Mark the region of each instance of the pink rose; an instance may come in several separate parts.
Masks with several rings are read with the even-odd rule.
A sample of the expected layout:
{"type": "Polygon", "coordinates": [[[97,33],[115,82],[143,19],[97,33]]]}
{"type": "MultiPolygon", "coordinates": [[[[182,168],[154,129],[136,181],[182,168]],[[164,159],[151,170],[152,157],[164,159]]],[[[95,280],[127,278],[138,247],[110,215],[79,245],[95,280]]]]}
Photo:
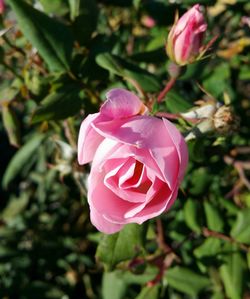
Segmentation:
{"type": "Polygon", "coordinates": [[[167,45],[167,53],[170,59],[179,65],[185,65],[194,62],[199,56],[203,54],[203,49],[202,45],[205,32],[207,28],[207,25],[201,12],[199,4],[196,4],[189,10],[178,20],[174,24],[168,36],[167,45]]]}
{"type": "Polygon", "coordinates": [[[137,96],[125,89],[112,89],[107,94],[107,99],[100,109],[99,113],[88,115],[81,124],[78,142],[78,160],[81,165],[93,161],[88,182],[88,200],[90,207],[90,213],[91,221],[98,230],[108,234],[114,233],[122,229],[126,223],[141,223],[162,213],[170,208],[177,196],[179,186],[184,175],[188,159],[187,148],[183,137],[173,124],[166,120],[147,115],[147,109],[137,96]]]}

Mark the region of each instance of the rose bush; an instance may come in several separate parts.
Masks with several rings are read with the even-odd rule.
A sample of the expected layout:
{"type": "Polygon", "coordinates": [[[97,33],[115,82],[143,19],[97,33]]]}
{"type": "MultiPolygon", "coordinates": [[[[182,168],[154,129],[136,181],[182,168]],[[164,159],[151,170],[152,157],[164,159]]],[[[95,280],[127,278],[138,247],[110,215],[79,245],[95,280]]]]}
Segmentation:
{"type": "Polygon", "coordinates": [[[160,214],[170,208],[177,196],[179,186],[184,175],[188,159],[188,154],[186,144],[181,134],[172,123],[165,119],[161,119],[147,115],[147,109],[137,96],[123,89],[113,89],[107,93],[107,100],[102,106],[99,113],[88,115],[81,124],[78,141],[78,160],[81,165],[93,161],[88,182],[88,198],[91,221],[97,229],[107,234],[119,231],[127,223],[141,223],[160,214]]]}

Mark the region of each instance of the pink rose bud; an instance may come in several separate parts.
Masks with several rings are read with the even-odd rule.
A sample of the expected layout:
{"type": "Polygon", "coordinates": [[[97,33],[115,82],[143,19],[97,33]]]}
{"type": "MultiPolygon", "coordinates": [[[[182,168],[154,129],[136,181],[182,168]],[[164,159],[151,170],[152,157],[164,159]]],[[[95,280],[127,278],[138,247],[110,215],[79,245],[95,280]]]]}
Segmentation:
{"type": "Polygon", "coordinates": [[[168,36],[166,51],[170,59],[177,64],[182,66],[193,62],[197,60],[204,54],[204,50],[203,43],[204,34],[207,28],[207,25],[201,12],[199,4],[196,4],[189,10],[179,19],[177,19],[172,27],[168,36]]]}
{"type": "Polygon", "coordinates": [[[5,5],[4,0],[0,0],[0,14],[2,14],[3,13],[5,9],[5,5]]]}
{"type": "Polygon", "coordinates": [[[85,164],[92,161],[91,170],[88,180],[88,201],[90,208],[90,216],[92,224],[99,230],[107,234],[111,234],[120,231],[126,223],[136,223],[140,224],[147,220],[157,216],[169,209],[176,199],[179,187],[184,175],[188,160],[187,146],[181,134],[174,125],[167,120],[147,115],[147,108],[135,94],[123,89],[112,89],[107,94],[107,99],[100,109],[99,113],[89,115],[82,121],[78,139],[78,158],[79,164],[85,164]]]}

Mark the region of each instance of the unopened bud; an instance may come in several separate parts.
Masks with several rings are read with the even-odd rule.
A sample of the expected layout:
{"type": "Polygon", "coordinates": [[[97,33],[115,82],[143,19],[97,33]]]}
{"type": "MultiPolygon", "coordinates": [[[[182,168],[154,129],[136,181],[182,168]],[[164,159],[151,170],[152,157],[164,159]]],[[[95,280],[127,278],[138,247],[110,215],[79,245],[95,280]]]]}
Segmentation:
{"type": "Polygon", "coordinates": [[[169,33],[167,42],[166,51],[170,59],[177,64],[183,66],[191,63],[195,61],[200,58],[203,53],[203,41],[205,32],[207,27],[200,5],[196,4],[189,10],[179,19],[177,17],[173,26],[169,33]]]}

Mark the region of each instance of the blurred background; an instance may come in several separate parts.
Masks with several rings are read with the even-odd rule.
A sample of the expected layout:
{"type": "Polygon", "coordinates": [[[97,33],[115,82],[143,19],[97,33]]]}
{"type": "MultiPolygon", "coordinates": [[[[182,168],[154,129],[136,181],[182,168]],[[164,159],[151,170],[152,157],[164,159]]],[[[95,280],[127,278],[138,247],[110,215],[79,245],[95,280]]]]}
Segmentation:
{"type": "MultiPolygon", "coordinates": [[[[80,167],[77,162],[76,153],[77,136],[80,124],[87,114],[97,112],[105,97],[106,91],[114,87],[122,87],[137,92],[138,85],[148,99],[154,100],[168,81],[167,66],[169,62],[165,52],[166,40],[177,10],[181,14],[198,2],[191,0],[176,1],[158,0],[33,0],[6,0],[0,8],[0,109],[1,113],[0,128],[0,297],[6,299],[18,298],[25,299],[81,299],[141,299],[180,298],[246,299],[250,298],[250,116],[250,3],[246,0],[200,0],[208,25],[206,42],[217,36],[216,41],[204,59],[189,66],[162,103],[153,105],[154,111],[172,113],[185,112],[197,105],[197,101],[221,104],[230,107],[230,116],[223,114],[222,118],[226,126],[189,142],[190,163],[178,199],[169,212],[141,226],[129,225],[120,233],[110,236],[104,236],[91,225],[86,195],[86,182],[89,166],[80,167]]],[[[193,125],[180,119],[174,122],[184,131],[193,125]]]]}

